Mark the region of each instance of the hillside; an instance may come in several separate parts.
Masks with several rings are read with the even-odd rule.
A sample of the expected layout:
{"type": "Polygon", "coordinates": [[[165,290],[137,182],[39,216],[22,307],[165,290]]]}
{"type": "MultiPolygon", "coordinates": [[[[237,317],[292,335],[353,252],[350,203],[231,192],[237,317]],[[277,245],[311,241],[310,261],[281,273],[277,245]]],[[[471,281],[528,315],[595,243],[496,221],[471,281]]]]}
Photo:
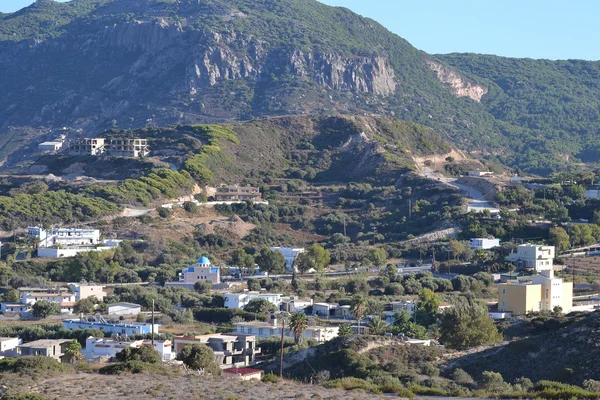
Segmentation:
{"type": "Polygon", "coordinates": [[[508,382],[521,377],[529,377],[532,381],[545,380],[557,380],[562,382],[580,385],[587,379],[597,379],[600,373],[600,353],[598,345],[600,337],[600,311],[595,313],[570,316],[561,324],[556,324],[546,333],[528,338],[515,341],[503,346],[468,355],[450,361],[447,366],[448,372],[457,368],[461,368],[472,374],[477,379],[482,371],[493,371],[501,373],[508,382]]]}

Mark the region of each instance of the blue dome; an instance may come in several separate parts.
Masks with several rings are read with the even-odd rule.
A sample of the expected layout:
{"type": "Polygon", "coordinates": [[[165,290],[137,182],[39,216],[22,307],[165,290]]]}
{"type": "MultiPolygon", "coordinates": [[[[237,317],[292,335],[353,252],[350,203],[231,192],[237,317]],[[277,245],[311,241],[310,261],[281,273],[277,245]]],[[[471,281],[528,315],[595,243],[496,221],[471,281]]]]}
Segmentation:
{"type": "Polygon", "coordinates": [[[210,260],[206,257],[204,256],[198,259],[198,264],[210,264],[210,260]]]}

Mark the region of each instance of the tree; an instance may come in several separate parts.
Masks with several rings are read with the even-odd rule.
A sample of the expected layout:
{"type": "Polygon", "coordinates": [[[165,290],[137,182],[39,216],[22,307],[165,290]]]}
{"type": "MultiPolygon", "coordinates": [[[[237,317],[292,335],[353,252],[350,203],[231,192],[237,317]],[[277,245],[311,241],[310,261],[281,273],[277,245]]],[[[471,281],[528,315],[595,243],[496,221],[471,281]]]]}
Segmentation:
{"type": "Polygon", "coordinates": [[[245,269],[249,275],[254,267],[254,258],[243,249],[239,248],[233,251],[231,259],[230,264],[241,269],[239,270],[241,271],[245,269]]]}
{"type": "Polygon", "coordinates": [[[381,272],[380,270],[380,274],[382,277],[386,277],[388,278],[390,282],[395,282],[397,278],[397,268],[393,265],[392,264],[388,264],[381,272]]]}
{"type": "Polygon", "coordinates": [[[202,370],[213,375],[219,375],[220,369],[216,362],[213,350],[204,344],[194,343],[185,345],[177,355],[177,360],[182,361],[189,368],[196,370],[202,370]]]}
{"type": "Polygon", "coordinates": [[[185,203],[184,201],[183,207],[185,211],[191,214],[195,214],[198,212],[199,208],[197,204],[191,201],[186,201],[185,203]]]}
{"type": "Polygon", "coordinates": [[[449,248],[451,251],[454,257],[454,259],[461,258],[467,251],[467,246],[463,242],[456,240],[450,240],[449,244],[449,248]]]}
{"type": "Polygon", "coordinates": [[[351,311],[354,316],[357,320],[359,329],[358,333],[360,334],[360,322],[365,312],[366,306],[366,301],[365,299],[362,295],[358,294],[354,296],[353,296],[351,304],[351,311]]]}
{"type": "Polygon", "coordinates": [[[262,271],[270,273],[283,273],[285,270],[285,258],[280,251],[273,251],[268,248],[262,248],[259,253],[255,260],[258,265],[262,271]]]}
{"type": "Polygon", "coordinates": [[[352,329],[350,325],[345,323],[339,326],[338,335],[341,336],[348,336],[352,334],[352,329]]]}
{"type": "Polygon", "coordinates": [[[388,256],[386,251],[382,248],[369,248],[367,256],[367,260],[373,264],[374,266],[379,267],[385,264],[388,256]]]}
{"type": "Polygon", "coordinates": [[[194,287],[195,291],[201,294],[210,294],[210,293],[212,289],[212,282],[207,280],[198,280],[194,285],[194,287]]]}
{"type": "Polygon", "coordinates": [[[377,317],[372,318],[370,322],[369,323],[369,327],[371,334],[376,335],[380,335],[380,336],[384,335],[387,331],[389,327],[389,324],[379,316],[375,316],[377,317]]]}
{"type": "Polygon", "coordinates": [[[256,298],[249,301],[247,305],[244,307],[244,311],[253,313],[264,314],[274,311],[275,307],[273,304],[266,300],[261,298],[256,298]]]}
{"type": "Polygon", "coordinates": [[[94,304],[89,298],[85,298],[77,301],[74,307],[73,311],[77,314],[83,313],[84,314],[91,314],[94,310],[94,304]]]}
{"type": "Polygon", "coordinates": [[[423,289],[419,295],[419,302],[417,306],[417,321],[424,326],[428,326],[436,322],[438,312],[439,308],[440,302],[438,295],[429,289],[423,289]]]}
{"type": "Polygon", "coordinates": [[[67,344],[65,350],[65,354],[69,360],[70,364],[82,358],[82,352],[81,354],[82,347],[80,343],[76,340],[74,340],[68,343],[67,344]]]}
{"type": "Polygon", "coordinates": [[[260,280],[256,279],[249,279],[247,282],[247,286],[249,291],[260,291],[262,287],[261,288],[260,280]]]}
{"type": "Polygon", "coordinates": [[[466,292],[470,290],[471,286],[471,282],[467,276],[461,275],[459,275],[452,278],[451,282],[453,286],[453,289],[456,291],[466,292]]]}
{"type": "Polygon", "coordinates": [[[37,318],[42,318],[40,319],[46,318],[51,315],[55,315],[60,313],[60,308],[58,304],[46,301],[47,300],[41,300],[32,305],[32,311],[33,315],[37,318]]]}
{"type": "Polygon", "coordinates": [[[3,301],[6,302],[18,302],[20,301],[19,297],[18,292],[16,289],[12,288],[8,288],[4,293],[2,296],[3,301]]]}
{"type": "Polygon", "coordinates": [[[302,342],[302,338],[304,331],[308,326],[308,320],[306,314],[302,313],[294,313],[291,318],[290,323],[290,328],[294,335],[295,342],[298,346],[302,342]]]}
{"type": "Polygon", "coordinates": [[[440,339],[447,347],[459,350],[464,350],[479,345],[498,342],[502,338],[492,319],[488,315],[487,305],[471,298],[461,297],[456,299],[455,306],[447,310],[441,315],[440,330],[440,339]]]}
{"type": "Polygon", "coordinates": [[[150,345],[144,345],[138,348],[132,347],[128,347],[124,349],[120,352],[115,355],[116,359],[121,362],[133,361],[137,361],[154,364],[159,363],[161,360],[160,354],[150,345]]]}
{"type": "Polygon", "coordinates": [[[554,227],[549,229],[549,240],[552,245],[556,247],[558,251],[563,251],[567,250],[570,246],[570,238],[567,232],[561,227],[554,227]]]}
{"type": "Polygon", "coordinates": [[[330,253],[321,246],[317,244],[312,244],[305,252],[298,254],[294,263],[294,267],[298,269],[300,272],[304,273],[312,269],[317,271],[321,271],[328,267],[330,262],[330,253]]]}

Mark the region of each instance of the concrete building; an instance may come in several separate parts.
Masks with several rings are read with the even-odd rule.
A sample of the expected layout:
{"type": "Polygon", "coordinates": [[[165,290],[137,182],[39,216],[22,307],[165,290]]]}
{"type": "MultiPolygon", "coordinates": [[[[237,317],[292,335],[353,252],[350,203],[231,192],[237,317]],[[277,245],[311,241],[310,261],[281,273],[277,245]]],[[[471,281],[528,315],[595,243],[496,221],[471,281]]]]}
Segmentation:
{"type": "Polygon", "coordinates": [[[30,305],[21,303],[9,302],[0,302],[0,310],[2,313],[9,312],[13,312],[22,313],[26,312],[31,308],[30,305]]]}
{"type": "Polygon", "coordinates": [[[481,249],[485,250],[500,246],[500,240],[498,239],[478,238],[471,238],[470,241],[470,245],[471,249],[481,249]]]}
{"type": "MultiPolygon", "coordinates": [[[[102,357],[113,357],[124,349],[127,348],[138,348],[144,345],[152,346],[151,340],[135,340],[131,341],[123,340],[116,340],[104,338],[96,338],[91,336],[86,339],[86,347],[82,350],[82,354],[89,360],[102,357]]],[[[154,346],[155,350],[159,353],[163,361],[169,361],[174,359],[174,354],[172,351],[172,343],[168,340],[155,340],[154,346]]]]}
{"type": "Polygon", "coordinates": [[[517,251],[510,254],[510,261],[515,264],[516,267],[520,269],[532,269],[538,272],[553,269],[553,262],[555,255],[555,246],[545,246],[530,244],[522,244],[517,247],[517,251]]]}
{"type": "Polygon", "coordinates": [[[303,248],[292,248],[276,247],[272,247],[271,250],[274,251],[278,251],[282,253],[285,259],[285,266],[286,270],[292,272],[295,270],[294,266],[294,262],[298,254],[302,253],[306,250],[303,248]]]}
{"type": "Polygon", "coordinates": [[[104,290],[104,286],[100,285],[91,284],[85,283],[70,283],[68,284],[72,291],[75,296],[75,301],[91,297],[95,297],[101,302],[107,294],[104,290]]]}
{"type": "Polygon", "coordinates": [[[27,236],[37,242],[37,246],[43,248],[51,247],[56,245],[65,246],[96,245],[100,243],[100,231],[96,229],[57,228],[52,229],[47,231],[39,227],[27,227],[27,236]]]}
{"type": "Polygon", "coordinates": [[[195,283],[202,280],[210,281],[213,285],[217,285],[221,283],[220,268],[212,266],[209,259],[204,256],[197,260],[197,265],[184,268],[180,274],[179,272],[179,280],[174,282],[166,282],[165,287],[182,287],[187,289],[194,290],[195,283]]]}
{"type": "Polygon", "coordinates": [[[141,311],[141,306],[137,304],[133,303],[121,302],[109,304],[107,306],[107,315],[138,315],[141,311]]]}
{"type": "Polygon", "coordinates": [[[515,315],[522,315],[530,312],[551,311],[557,306],[561,307],[564,313],[570,313],[573,307],[573,282],[564,282],[563,279],[554,277],[554,270],[543,270],[540,275],[533,275],[530,282],[512,282],[500,284],[498,288],[499,295],[498,308],[499,312],[509,312],[515,315]]]}
{"type": "Polygon", "coordinates": [[[43,142],[38,145],[38,149],[42,151],[55,151],[60,150],[63,146],[63,142],[61,141],[49,141],[47,142],[43,142]]]}
{"type": "Polygon", "coordinates": [[[474,170],[476,171],[470,171],[468,172],[468,176],[473,177],[482,177],[486,176],[493,175],[493,172],[489,171],[482,171],[479,169],[474,170]]]}
{"type": "Polygon", "coordinates": [[[314,303],[312,310],[312,315],[321,317],[330,318],[330,317],[337,318],[352,318],[351,309],[351,305],[340,305],[336,303],[314,303]]]}
{"type": "MultiPolygon", "coordinates": [[[[174,351],[173,343],[169,340],[156,340],[155,338],[154,345],[154,349],[158,352],[161,357],[162,361],[170,361],[175,359],[176,355],[174,351]]],[[[143,345],[152,346],[152,341],[148,339],[143,340],[143,345]]]]}
{"type": "Polygon", "coordinates": [[[33,305],[37,302],[42,300],[61,305],[64,303],[75,303],[75,295],[71,293],[64,293],[42,292],[38,292],[30,293],[26,292],[21,294],[21,303],[29,305],[33,305]]]}
{"type": "Polygon", "coordinates": [[[250,368],[228,368],[223,370],[223,376],[228,377],[232,377],[237,378],[244,381],[248,381],[255,380],[260,381],[264,375],[264,371],[256,369],[250,368]]]}
{"type": "Polygon", "coordinates": [[[235,185],[221,185],[216,188],[215,199],[216,201],[233,202],[258,201],[263,201],[258,187],[246,186],[237,185],[237,184],[235,185]]]}
{"type": "Polygon", "coordinates": [[[303,312],[314,304],[312,299],[307,300],[303,300],[299,299],[294,296],[286,297],[281,298],[279,310],[291,313],[303,312]]]}
{"type": "MultiPolygon", "coordinates": [[[[274,316],[272,316],[269,322],[256,321],[248,322],[239,322],[235,324],[234,334],[253,335],[262,338],[273,336],[281,336],[281,323],[279,319],[274,316]]],[[[315,340],[319,342],[324,342],[332,339],[338,336],[339,327],[335,326],[308,326],[303,333],[303,338],[307,340],[315,340]]],[[[286,327],[284,332],[284,336],[290,338],[294,338],[294,334],[289,328],[289,318],[286,321],[286,327]]]]}
{"type": "Polygon", "coordinates": [[[15,357],[17,354],[17,350],[18,346],[22,345],[23,342],[21,338],[15,337],[17,338],[9,337],[0,337],[0,356],[5,357],[15,357]]]}
{"type": "Polygon", "coordinates": [[[225,308],[236,308],[243,309],[251,300],[256,299],[263,299],[274,305],[275,307],[279,308],[281,303],[281,294],[266,293],[256,292],[244,292],[242,293],[226,293],[224,296],[224,304],[225,308]]]}
{"type": "Polygon", "coordinates": [[[108,153],[112,156],[121,157],[128,157],[133,158],[144,157],[151,153],[146,139],[132,138],[129,139],[125,138],[118,138],[116,139],[110,139],[108,145],[107,149],[108,153]]]}
{"type": "MultiPolygon", "coordinates": [[[[63,320],[63,328],[68,330],[89,329],[97,329],[109,334],[124,335],[128,336],[139,335],[146,335],[152,333],[152,323],[124,322],[114,323],[103,321],[89,321],[78,319],[72,319],[70,320],[63,320]]],[[[161,325],[159,324],[154,324],[154,333],[157,334],[161,325]]]]}
{"type": "Polygon", "coordinates": [[[64,362],[66,357],[65,354],[67,344],[73,340],[69,339],[58,339],[54,340],[44,339],[23,344],[17,347],[17,356],[44,356],[53,358],[62,362],[64,362]]]}
{"type": "Polygon", "coordinates": [[[211,334],[196,336],[179,336],[174,338],[174,349],[177,354],[188,344],[198,343],[206,345],[212,349],[215,355],[215,360],[219,366],[223,369],[234,367],[245,367],[256,363],[256,355],[261,354],[261,349],[256,346],[256,337],[253,335],[220,333],[218,334],[211,334]]]}
{"type": "Polygon", "coordinates": [[[97,155],[104,154],[107,149],[106,142],[106,138],[76,138],[69,141],[69,155],[97,155]]]}

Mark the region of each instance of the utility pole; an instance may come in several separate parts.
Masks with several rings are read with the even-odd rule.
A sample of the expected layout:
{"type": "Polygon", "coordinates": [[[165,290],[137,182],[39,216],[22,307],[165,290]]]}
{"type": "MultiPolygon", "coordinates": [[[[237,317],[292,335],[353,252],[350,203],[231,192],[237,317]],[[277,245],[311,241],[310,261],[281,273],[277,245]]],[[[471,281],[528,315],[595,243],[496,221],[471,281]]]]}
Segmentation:
{"type": "Polygon", "coordinates": [[[448,272],[448,279],[450,279],[450,254],[451,250],[449,248],[447,251],[448,256],[447,256],[448,272]]]}
{"type": "Polygon", "coordinates": [[[346,216],[344,213],[343,219],[343,223],[344,237],[347,237],[346,224],[346,216]]]}
{"type": "Polygon", "coordinates": [[[409,205],[408,209],[409,215],[409,220],[411,219],[412,213],[412,201],[413,200],[409,199],[409,205]]]}
{"type": "Polygon", "coordinates": [[[151,337],[151,342],[153,350],[154,348],[154,331],[155,327],[154,312],[154,299],[152,300],[152,304],[151,317],[152,325],[151,330],[152,328],[151,337]]]}
{"type": "Polygon", "coordinates": [[[285,319],[283,315],[281,315],[282,321],[281,334],[281,338],[280,359],[280,366],[279,375],[280,379],[283,379],[283,363],[284,343],[284,339],[285,323],[285,319]]]}

